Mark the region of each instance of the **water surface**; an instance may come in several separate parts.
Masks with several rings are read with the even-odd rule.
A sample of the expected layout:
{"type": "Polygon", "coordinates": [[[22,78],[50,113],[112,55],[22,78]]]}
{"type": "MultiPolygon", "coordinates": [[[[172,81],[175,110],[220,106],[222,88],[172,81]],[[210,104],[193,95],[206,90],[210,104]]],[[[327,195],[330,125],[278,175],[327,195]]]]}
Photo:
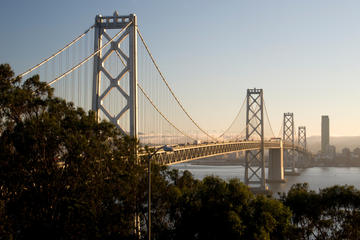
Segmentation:
{"type": "MultiPolygon", "coordinates": [[[[360,189],[360,167],[312,167],[314,168],[300,169],[297,171],[301,174],[298,176],[286,176],[287,182],[285,183],[268,183],[269,188],[273,193],[282,192],[287,192],[293,184],[308,182],[310,189],[317,191],[321,188],[329,187],[335,185],[352,185],[359,189],[360,189]]],[[[244,179],[244,167],[239,165],[221,166],[193,165],[190,163],[184,163],[171,166],[178,169],[181,171],[188,170],[193,174],[195,178],[200,179],[212,175],[228,180],[232,178],[239,178],[242,182],[244,179]]]]}

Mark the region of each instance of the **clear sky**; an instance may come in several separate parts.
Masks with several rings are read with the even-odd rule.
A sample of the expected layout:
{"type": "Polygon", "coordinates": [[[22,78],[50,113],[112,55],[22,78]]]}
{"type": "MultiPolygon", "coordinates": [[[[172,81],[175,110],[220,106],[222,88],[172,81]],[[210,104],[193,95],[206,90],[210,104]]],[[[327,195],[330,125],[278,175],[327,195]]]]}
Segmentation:
{"type": "Polygon", "coordinates": [[[112,15],[115,9],[121,15],[137,13],[140,28],[166,78],[191,115],[207,130],[224,130],[235,116],[246,94],[246,89],[255,87],[264,89],[264,96],[272,125],[276,133],[281,125],[283,112],[294,112],[296,126],[305,125],[309,136],[320,135],[320,127],[321,115],[329,115],[331,136],[349,136],[360,135],[360,80],[360,13],[360,1],[344,0],[230,0],[225,1],[199,0],[184,0],[180,1],[164,0],[63,0],[59,1],[41,0],[14,0],[2,2],[0,10],[0,63],[10,63],[17,74],[35,64],[62,47],[92,25],[96,14],[112,15]]]}

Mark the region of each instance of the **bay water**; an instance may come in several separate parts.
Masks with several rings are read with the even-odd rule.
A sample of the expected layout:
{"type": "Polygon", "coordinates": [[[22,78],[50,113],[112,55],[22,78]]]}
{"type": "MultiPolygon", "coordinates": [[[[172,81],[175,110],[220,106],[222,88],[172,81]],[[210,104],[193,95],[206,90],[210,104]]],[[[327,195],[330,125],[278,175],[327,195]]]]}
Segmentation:
{"type": "MultiPolygon", "coordinates": [[[[297,169],[299,176],[285,176],[287,183],[268,183],[269,189],[275,194],[279,192],[287,192],[293,184],[307,182],[311,190],[317,191],[321,188],[329,187],[335,185],[352,185],[359,189],[360,189],[360,167],[311,167],[313,168],[297,169]]],[[[243,183],[244,179],[245,167],[238,165],[217,166],[205,165],[193,165],[190,163],[184,163],[180,164],[174,165],[172,167],[183,171],[187,170],[191,172],[196,179],[202,179],[207,176],[217,176],[225,180],[228,180],[232,178],[239,178],[243,183]]]]}

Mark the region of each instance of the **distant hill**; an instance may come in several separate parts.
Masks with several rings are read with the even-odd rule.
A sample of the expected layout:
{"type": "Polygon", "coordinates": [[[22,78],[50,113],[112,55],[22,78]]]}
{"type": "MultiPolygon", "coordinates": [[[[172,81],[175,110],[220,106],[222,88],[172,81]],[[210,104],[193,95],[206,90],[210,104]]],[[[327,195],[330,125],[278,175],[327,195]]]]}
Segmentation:
{"type": "MultiPolygon", "coordinates": [[[[335,146],[337,152],[341,152],[343,148],[348,147],[346,148],[350,148],[351,152],[355,147],[360,147],[360,136],[342,136],[338,137],[330,137],[330,144],[335,146]]],[[[317,153],[321,148],[321,137],[319,136],[312,136],[307,138],[307,142],[309,150],[311,150],[313,153],[317,153]]]]}

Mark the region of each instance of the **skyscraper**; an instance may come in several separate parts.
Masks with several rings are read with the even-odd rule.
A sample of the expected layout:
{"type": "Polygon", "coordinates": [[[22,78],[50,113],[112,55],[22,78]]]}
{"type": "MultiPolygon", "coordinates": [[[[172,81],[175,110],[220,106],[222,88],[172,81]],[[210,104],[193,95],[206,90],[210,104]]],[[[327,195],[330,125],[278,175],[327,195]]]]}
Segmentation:
{"type": "Polygon", "coordinates": [[[322,153],[326,153],[328,152],[329,144],[329,135],[330,137],[329,130],[329,117],[327,115],[323,115],[321,121],[321,151],[322,153]]]}

